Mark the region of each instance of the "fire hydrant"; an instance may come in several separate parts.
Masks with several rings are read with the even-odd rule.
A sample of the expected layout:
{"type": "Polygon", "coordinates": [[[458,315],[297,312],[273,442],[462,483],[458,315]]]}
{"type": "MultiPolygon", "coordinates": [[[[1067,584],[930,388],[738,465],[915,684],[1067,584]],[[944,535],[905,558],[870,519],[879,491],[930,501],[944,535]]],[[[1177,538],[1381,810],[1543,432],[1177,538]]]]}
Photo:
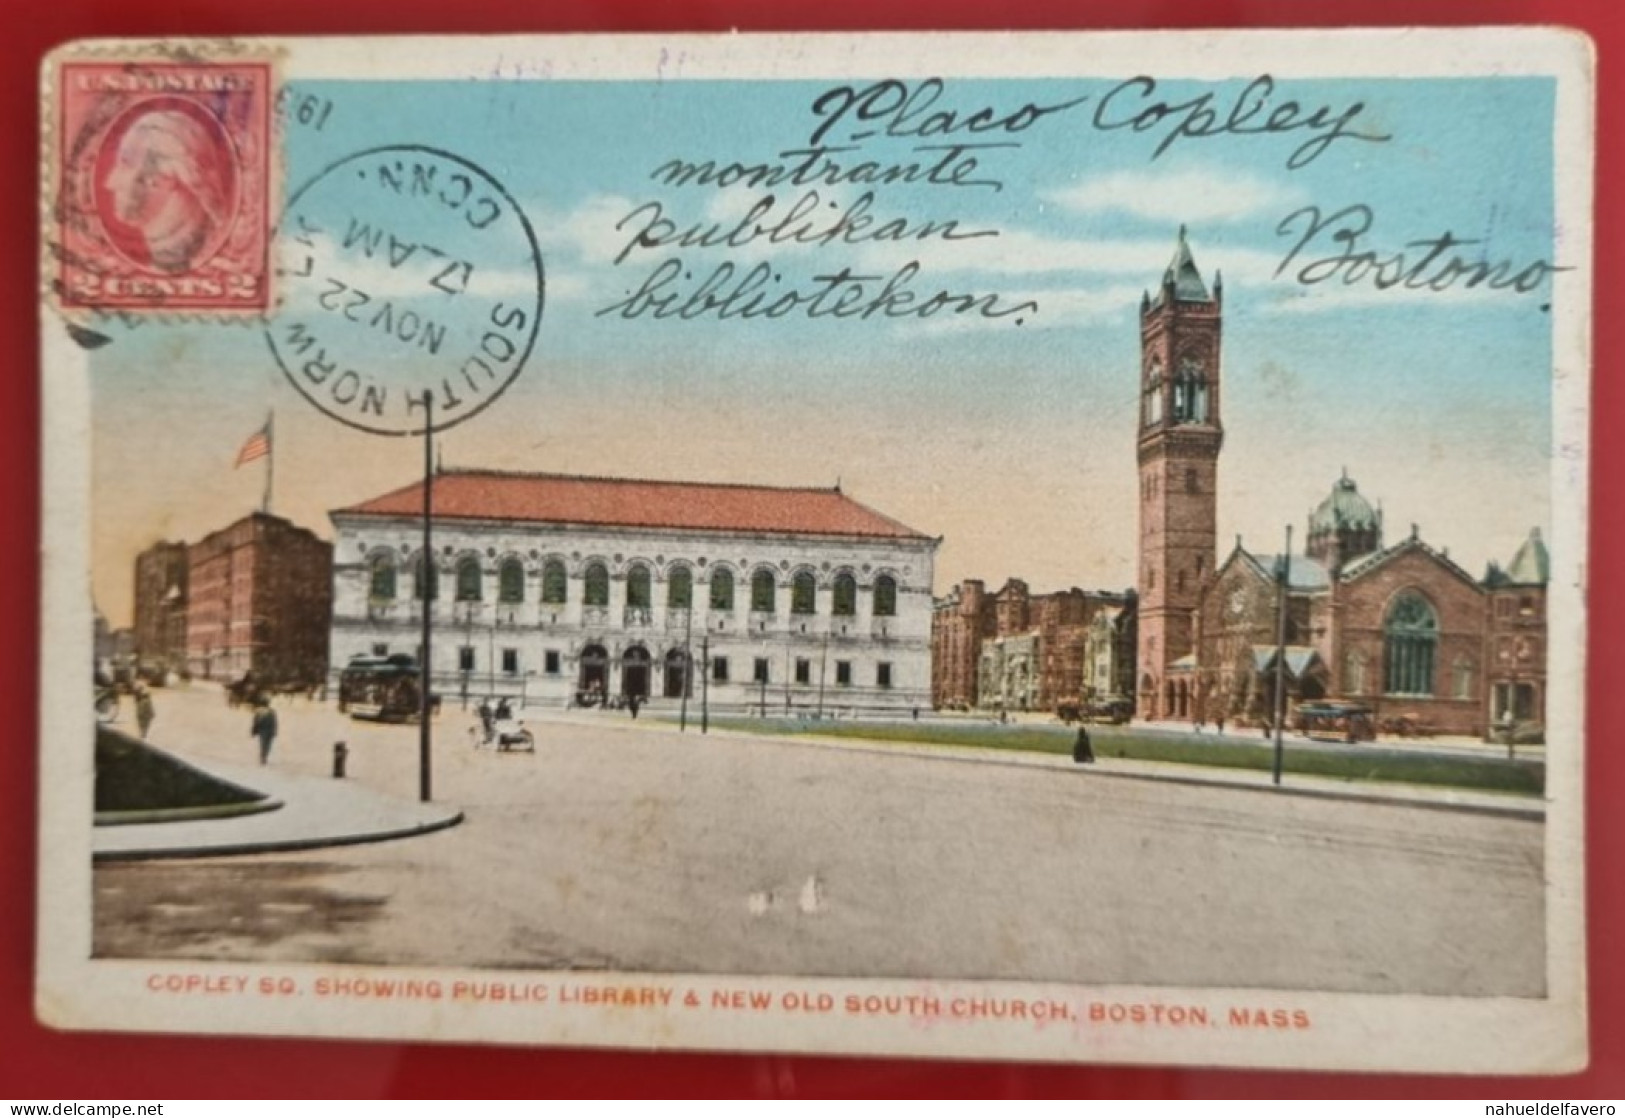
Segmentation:
{"type": "Polygon", "coordinates": [[[333,770],[332,774],[335,779],[345,778],[348,749],[346,742],[340,741],[334,744],[333,751],[333,770]]]}

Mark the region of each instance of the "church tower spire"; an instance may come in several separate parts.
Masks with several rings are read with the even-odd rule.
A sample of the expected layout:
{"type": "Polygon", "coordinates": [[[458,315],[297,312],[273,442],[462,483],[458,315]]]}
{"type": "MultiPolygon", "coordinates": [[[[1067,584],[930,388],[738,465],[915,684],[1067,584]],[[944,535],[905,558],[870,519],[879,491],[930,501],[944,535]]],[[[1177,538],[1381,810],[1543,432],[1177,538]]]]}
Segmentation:
{"type": "Polygon", "coordinates": [[[1142,350],[1138,442],[1140,485],[1138,679],[1140,714],[1146,718],[1184,718],[1195,712],[1194,680],[1175,679],[1174,663],[1194,650],[1195,615],[1203,581],[1212,573],[1216,556],[1216,483],[1218,458],[1223,439],[1221,416],[1221,358],[1222,292],[1217,275],[1211,292],[1194,260],[1185,227],[1181,226],[1172,258],[1154,295],[1142,300],[1140,320],[1142,350]]]}

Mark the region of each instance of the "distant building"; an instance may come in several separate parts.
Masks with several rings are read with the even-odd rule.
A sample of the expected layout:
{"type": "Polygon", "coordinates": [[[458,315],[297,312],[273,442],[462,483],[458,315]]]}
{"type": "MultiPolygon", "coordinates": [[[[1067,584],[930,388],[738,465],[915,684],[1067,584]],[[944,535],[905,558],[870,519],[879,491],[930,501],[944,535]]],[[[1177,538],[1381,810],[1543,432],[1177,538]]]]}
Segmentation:
{"type": "Polygon", "coordinates": [[[189,550],[187,632],[187,661],[193,678],[233,680],[250,671],[268,683],[317,683],[325,677],[331,602],[332,545],[281,517],[255,512],[193,544],[189,550]]]}
{"type": "MultiPolygon", "coordinates": [[[[435,475],[433,556],[428,568],[434,688],[444,694],[501,694],[558,703],[611,696],[677,702],[705,694],[713,708],[806,713],[904,712],[930,702],[929,635],[934,555],[939,542],[853,500],[839,490],[458,470],[435,475]],[[704,679],[687,666],[703,658],[704,679]]],[[[330,514],[335,528],[331,654],[335,671],[356,656],[419,654],[423,603],[422,484],[418,482],[330,514]]]]}
{"type": "Polygon", "coordinates": [[[134,652],[144,668],[181,671],[187,668],[189,549],[183,541],[161,541],[142,552],[136,557],[134,573],[134,652]]]}
{"type": "Polygon", "coordinates": [[[1063,704],[1132,697],[1134,594],[1074,589],[1033,596],[1024,581],[1011,578],[998,592],[989,595],[982,580],[965,580],[934,604],[932,624],[933,664],[933,703],[937,708],[1024,711],[1051,711],[1063,704]]]}

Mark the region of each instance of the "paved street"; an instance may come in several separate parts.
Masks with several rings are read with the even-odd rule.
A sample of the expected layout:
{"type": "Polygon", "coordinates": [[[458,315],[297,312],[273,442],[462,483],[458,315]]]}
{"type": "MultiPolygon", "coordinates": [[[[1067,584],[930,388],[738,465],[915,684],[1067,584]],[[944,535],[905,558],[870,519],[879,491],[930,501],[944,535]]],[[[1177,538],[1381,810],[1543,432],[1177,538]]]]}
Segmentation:
{"type": "MultiPolygon", "coordinates": [[[[435,797],[465,809],[464,824],[420,838],[302,853],[101,866],[96,869],[96,950],[101,955],[704,972],[1048,979],[1079,982],[1319,988],[1346,991],[1535,995],[1543,991],[1542,824],[1518,818],[1103,777],[1100,771],[836,747],[782,738],[687,734],[621,713],[528,716],[539,742],[534,756],[471,749],[467,715],[449,708],[437,724],[435,797]]],[[[283,771],[327,774],[334,740],[349,742],[351,778],[405,799],[417,796],[417,727],[355,723],[319,703],[281,703],[283,732],[272,763],[283,771]]],[[[228,709],[217,690],[160,690],[153,743],[195,760],[249,761],[248,711],[228,709]]]]}

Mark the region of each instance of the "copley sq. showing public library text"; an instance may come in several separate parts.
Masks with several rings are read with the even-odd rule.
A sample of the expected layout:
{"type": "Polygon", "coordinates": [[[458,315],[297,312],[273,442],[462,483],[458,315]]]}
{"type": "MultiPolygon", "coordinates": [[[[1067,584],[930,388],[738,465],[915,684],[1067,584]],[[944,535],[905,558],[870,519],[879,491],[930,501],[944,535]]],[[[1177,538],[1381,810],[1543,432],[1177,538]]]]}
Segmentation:
{"type": "Polygon", "coordinates": [[[1593,66],[1587,42],[1563,31],[1509,30],[84,42],[60,48],[42,69],[41,315],[45,444],[39,1016],[67,1028],[1076,1061],[1554,1073],[1586,1061],[1581,800],[1593,66]]]}

